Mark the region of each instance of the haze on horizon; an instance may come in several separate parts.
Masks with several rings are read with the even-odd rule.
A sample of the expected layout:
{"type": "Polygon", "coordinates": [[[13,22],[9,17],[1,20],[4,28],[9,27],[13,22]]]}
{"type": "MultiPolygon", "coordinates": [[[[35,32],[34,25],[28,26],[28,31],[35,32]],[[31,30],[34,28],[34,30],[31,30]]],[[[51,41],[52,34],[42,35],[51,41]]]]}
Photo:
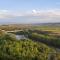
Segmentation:
{"type": "Polygon", "coordinates": [[[7,24],[12,23],[43,23],[56,22],[60,22],[60,0],[0,0],[0,24],[2,24],[6,23],[4,24],[9,23],[7,24]]]}

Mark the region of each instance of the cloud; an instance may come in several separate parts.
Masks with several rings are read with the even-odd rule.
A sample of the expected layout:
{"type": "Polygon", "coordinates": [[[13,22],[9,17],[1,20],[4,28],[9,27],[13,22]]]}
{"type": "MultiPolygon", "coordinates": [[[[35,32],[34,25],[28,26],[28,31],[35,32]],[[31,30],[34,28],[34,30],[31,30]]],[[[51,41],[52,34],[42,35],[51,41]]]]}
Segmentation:
{"type": "Polygon", "coordinates": [[[19,12],[7,10],[0,10],[0,17],[1,19],[8,18],[13,18],[18,16],[22,16],[23,15],[19,12]]]}
{"type": "Polygon", "coordinates": [[[32,13],[36,14],[38,12],[36,10],[32,10],[32,13]]]}
{"type": "MultiPolygon", "coordinates": [[[[60,9],[49,9],[49,10],[35,10],[34,8],[32,11],[27,11],[23,13],[23,12],[20,11],[0,10],[0,19],[5,19],[5,18],[15,18],[15,17],[19,17],[19,16],[39,16],[40,18],[39,18],[40,20],[51,20],[51,19],[60,19],[60,9]]],[[[37,19],[38,19],[38,18],[37,19]]]]}
{"type": "Polygon", "coordinates": [[[35,13],[32,14],[35,14],[36,16],[47,15],[45,16],[49,15],[47,16],[52,15],[50,16],[55,15],[60,15],[60,9],[56,10],[37,10],[39,11],[35,10],[34,9],[35,13]]]}
{"type": "Polygon", "coordinates": [[[8,18],[12,16],[13,15],[9,12],[11,11],[5,10],[0,10],[0,18],[8,18]]]}
{"type": "Polygon", "coordinates": [[[53,19],[58,18],[56,19],[60,18],[60,9],[55,9],[57,10],[42,10],[36,11],[38,10],[32,10],[36,13],[31,14],[34,16],[40,16],[41,18],[46,20],[47,19],[53,19]]]}

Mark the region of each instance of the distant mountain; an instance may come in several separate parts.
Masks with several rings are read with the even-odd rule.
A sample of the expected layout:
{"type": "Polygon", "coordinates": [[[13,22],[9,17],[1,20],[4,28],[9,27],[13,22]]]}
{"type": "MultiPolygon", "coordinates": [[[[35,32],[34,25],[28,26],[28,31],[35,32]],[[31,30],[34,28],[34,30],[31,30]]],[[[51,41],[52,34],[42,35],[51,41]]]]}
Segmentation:
{"type": "Polygon", "coordinates": [[[60,23],[35,23],[31,25],[38,26],[60,26],[60,23]]]}

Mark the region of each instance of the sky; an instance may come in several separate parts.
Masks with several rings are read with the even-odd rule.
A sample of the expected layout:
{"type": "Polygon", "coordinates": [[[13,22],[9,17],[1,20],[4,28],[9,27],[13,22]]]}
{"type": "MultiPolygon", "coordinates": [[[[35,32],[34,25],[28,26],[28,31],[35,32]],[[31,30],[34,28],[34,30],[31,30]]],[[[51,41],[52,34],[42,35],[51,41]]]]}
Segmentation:
{"type": "Polygon", "coordinates": [[[56,22],[60,22],[60,0],[0,0],[0,24],[3,23],[43,23],[56,22]]]}

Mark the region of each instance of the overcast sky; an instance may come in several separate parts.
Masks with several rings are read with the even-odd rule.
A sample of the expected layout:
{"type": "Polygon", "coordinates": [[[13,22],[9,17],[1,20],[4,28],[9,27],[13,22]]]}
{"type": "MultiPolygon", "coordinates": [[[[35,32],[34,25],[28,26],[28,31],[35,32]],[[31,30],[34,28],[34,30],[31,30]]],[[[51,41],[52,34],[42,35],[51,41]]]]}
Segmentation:
{"type": "Polygon", "coordinates": [[[41,23],[54,22],[60,22],[60,0],[0,0],[0,23],[41,23]]]}

